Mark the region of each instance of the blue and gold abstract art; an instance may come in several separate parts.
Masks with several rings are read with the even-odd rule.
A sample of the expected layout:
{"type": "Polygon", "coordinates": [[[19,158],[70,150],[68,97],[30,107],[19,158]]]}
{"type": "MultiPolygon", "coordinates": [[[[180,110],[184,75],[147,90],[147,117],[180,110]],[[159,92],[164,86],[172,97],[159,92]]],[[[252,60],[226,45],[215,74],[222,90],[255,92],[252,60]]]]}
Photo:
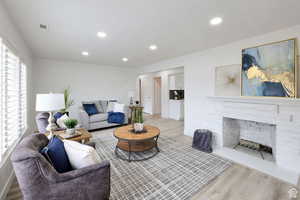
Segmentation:
{"type": "Polygon", "coordinates": [[[284,41],[256,47],[244,49],[242,51],[242,96],[258,96],[281,97],[289,97],[293,98],[296,97],[296,81],[295,76],[296,72],[295,53],[295,47],[296,43],[295,39],[294,39],[284,41]]]}

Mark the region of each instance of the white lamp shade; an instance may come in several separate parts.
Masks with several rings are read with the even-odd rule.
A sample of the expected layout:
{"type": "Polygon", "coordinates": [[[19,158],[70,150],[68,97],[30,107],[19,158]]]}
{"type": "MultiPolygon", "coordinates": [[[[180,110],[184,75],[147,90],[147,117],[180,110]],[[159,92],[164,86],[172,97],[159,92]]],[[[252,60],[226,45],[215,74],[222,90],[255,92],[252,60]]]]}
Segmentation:
{"type": "Polygon", "coordinates": [[[42,111],[46,112],[57,111],[65,108],[64,95],[65,94],[57,94],[51,93],[49,94],[37,94],[36,97],[36,111],[42,111]]]}

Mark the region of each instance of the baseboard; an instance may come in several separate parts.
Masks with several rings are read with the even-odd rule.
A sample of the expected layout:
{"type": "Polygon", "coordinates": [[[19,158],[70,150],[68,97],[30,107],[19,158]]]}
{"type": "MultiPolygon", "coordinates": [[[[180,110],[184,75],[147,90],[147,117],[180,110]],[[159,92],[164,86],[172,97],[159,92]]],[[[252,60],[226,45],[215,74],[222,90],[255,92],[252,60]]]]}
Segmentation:
{"type": "Polygon", "coordinates": [[[12,170],[10,175],[8,179],[1,192],[0,196],[0,200],[5,200],[6,197],[13,182],[15,176],[14,175],[14,170],[12,170]]]}

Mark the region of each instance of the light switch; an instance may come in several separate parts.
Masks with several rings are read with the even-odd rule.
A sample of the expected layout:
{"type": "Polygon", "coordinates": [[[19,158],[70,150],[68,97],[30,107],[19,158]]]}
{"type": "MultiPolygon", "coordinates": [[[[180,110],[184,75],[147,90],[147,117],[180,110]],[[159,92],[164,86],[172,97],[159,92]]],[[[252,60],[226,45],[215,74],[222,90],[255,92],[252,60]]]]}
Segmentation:
{"type": "Polygon", "coordinates": [[[294,116],[292,115],[290,115],[289,120],[290,122],[294,122],[293,121],[294,116]]]}

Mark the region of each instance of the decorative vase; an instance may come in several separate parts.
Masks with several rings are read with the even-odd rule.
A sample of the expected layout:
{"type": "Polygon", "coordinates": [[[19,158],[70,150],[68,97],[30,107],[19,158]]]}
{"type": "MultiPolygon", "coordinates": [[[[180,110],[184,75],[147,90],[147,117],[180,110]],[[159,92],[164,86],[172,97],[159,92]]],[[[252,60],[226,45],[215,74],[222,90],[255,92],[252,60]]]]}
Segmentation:
{"type": "Polygon", "coordinates": [[[69,135],[74,135],[75,133],[75,128],[70,128],[72,129],[66,129],[66,133],[69,135]]]}
{"type": "Polygon", "coordinates": [[[134,131],[137,132],[142,132],[144,128],[144,127],[143,123],[134,123],[134,131]]]}

